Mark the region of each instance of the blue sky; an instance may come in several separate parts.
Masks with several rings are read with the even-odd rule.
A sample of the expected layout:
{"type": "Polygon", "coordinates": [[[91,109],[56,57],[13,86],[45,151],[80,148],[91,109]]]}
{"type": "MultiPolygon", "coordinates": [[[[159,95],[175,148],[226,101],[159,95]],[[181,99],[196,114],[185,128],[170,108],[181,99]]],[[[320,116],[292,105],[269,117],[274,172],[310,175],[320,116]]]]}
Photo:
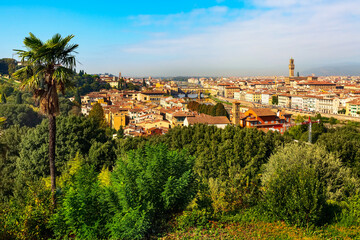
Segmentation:
{"type": "Polygon", "coordinates": [[[59,1],[8,1],[0,0],[0,27],[1,31],[0,44],[0,57],[12,57],[13,49],[23,48],[22,40],[30,31],[45,41],[55,33],[76,35],[72,42],[80,44],[77,56],[79,63],[76,69],[83,69],[89,73],[109,72],[115,74],[121,71],[126,76],[155,76],[204,75],[227,76],[266,75],[287,75],[288,58],[295,58],[296,71],[305,71],[309,69],[324,66],[351,63],[360,63],[360,1],[356,0],[252,0],[152,1],[71,1],[67,0],[59,1]]]}

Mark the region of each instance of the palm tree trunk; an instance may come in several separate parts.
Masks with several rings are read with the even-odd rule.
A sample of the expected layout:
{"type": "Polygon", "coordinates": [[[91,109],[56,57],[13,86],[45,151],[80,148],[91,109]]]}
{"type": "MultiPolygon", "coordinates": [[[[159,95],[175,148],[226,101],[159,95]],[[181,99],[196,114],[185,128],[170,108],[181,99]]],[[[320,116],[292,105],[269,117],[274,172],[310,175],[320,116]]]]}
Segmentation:
{"type": "Polygon", "coordinates": [[[56,201],[55,197],[56,185],[56,176],[55,157],[55,152],[56,132],[56,121],[55,116],[51,115],[48,116],[49,120],[49,156],[50,168],[51,184],[52,198],[54,206],[55,206],[56,201]]]}

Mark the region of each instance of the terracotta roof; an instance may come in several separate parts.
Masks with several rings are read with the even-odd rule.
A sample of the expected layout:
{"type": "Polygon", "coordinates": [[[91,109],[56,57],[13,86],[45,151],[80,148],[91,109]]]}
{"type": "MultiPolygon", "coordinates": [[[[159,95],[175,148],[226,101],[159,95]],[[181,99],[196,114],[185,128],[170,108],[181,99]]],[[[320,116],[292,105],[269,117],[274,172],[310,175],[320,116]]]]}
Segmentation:
{"type": "Polygon", "coordinates": [[[349,104],[356,105],[360,105],[360,99],[355,99],[353,100],[348,102],[349,104]]]}
{"type": "Polygon", "coordinates": [[[141,93],[146,95],[150,94],[148,95],[154,95],[165,94],[165,92],[159,91],[142,91],[141,93]]]}
{"type": "Polygon", "coordinates": [[[193,117],[187,117],[187,120],[190,125],[197,124],[230,124],[230,122],[227,117],[223,116],[213,116],[202,114],[201,115],[197,115],[193,117]]]}
{"type": "Polygon", "coordinates": [[[274,112],[269,108],[251,108],[252,112],[253,110],[254,112],[258,117],[265,116],[274,116],[277,114],[274,112]]]}
{"type": "Polygon", "coordinates": [[[325,82],[321,81],[309,81],[302,83],[297,83],[300,85],[336,85],[336,83],[325,82]]]}
{"type": "Polygon", "coordinates": [[[185,117],[190,116],[190,117],[194,116],[194,114],[189,112],[175,112],[173,115],[173,117],[185,117]]]}

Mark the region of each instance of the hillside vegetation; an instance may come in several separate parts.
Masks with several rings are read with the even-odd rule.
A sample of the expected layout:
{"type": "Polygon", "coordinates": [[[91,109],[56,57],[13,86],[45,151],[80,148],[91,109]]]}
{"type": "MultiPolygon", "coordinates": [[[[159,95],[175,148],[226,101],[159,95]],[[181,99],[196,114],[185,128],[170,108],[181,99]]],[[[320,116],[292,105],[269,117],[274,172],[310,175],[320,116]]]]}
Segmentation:
{"type": "MultiPolygon", "coordinates": [[[[198,125],[191,127],[174,128],[164,135],[145,138],[122,138],[113,140],[111,131],[96,119],[89,117],[77,116],[70,105],[65,105],[62,115],[57,118],[57,143],[56,150],[57,178],[56,205],[52,205],[47,152],[48,148],[47,119],[41,119],[28,123],[8,115],[9,121],[2,125],[0,144],[1,148],[0,161],[0,239],[132,239],[160,238],[165,239],[287,239],[352,239],[359,236],[360,212],[359,178],[360,174],[359,163],[360,131],[350,126],[329,130],[320,124],[313,124],[314,144],[310,145],[300,141],[307,133],[307,129],[295,128],[283,135],[276,132],[265,133],[258,130],[229,126],[222,130],[212,126],[198,125]],[[298,144],[293,139],[300,139],[298,144]]],[[[16,110],[17,105],[0,104],[0,112],[10,108],[16,110]]]]}

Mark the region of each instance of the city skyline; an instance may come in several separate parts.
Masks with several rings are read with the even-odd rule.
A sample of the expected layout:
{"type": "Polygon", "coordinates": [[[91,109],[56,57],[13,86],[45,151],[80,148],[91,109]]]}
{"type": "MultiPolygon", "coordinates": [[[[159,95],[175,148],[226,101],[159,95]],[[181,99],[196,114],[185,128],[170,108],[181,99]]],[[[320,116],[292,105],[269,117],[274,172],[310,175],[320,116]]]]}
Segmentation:
{"type": "Polygon", "coordinates": [[[13,1],[0,4],[2,11],[2,27],[4,34],[0,41],[0,49],[1,57],[12,57],[15,49],[23,48],[22,40],[31,32],[43,40],[47,39],[57,32],[63,35],[75,34],[74,43],[80,44],[77,70],[82,69],[89,73],[108,72],[114,74],[121,72],[126,76],[226,76],[287,75],[287,64],[290,57],[295,58],[295,72],[310,74],[312,70],[331,66],[355,71],[360,65],[360,31],[358,27],[360,20],[360,4],[350,0],[341,1],[337,0],[324,1],[272,0],[234,1],[219,0],[215,1],[186,1],[170,4],[164,1],[139,1],[135,4],[110,1],[105,2],[100,5],[94,1],[63,2],[62,8],[46,1],[13,1]]]}

